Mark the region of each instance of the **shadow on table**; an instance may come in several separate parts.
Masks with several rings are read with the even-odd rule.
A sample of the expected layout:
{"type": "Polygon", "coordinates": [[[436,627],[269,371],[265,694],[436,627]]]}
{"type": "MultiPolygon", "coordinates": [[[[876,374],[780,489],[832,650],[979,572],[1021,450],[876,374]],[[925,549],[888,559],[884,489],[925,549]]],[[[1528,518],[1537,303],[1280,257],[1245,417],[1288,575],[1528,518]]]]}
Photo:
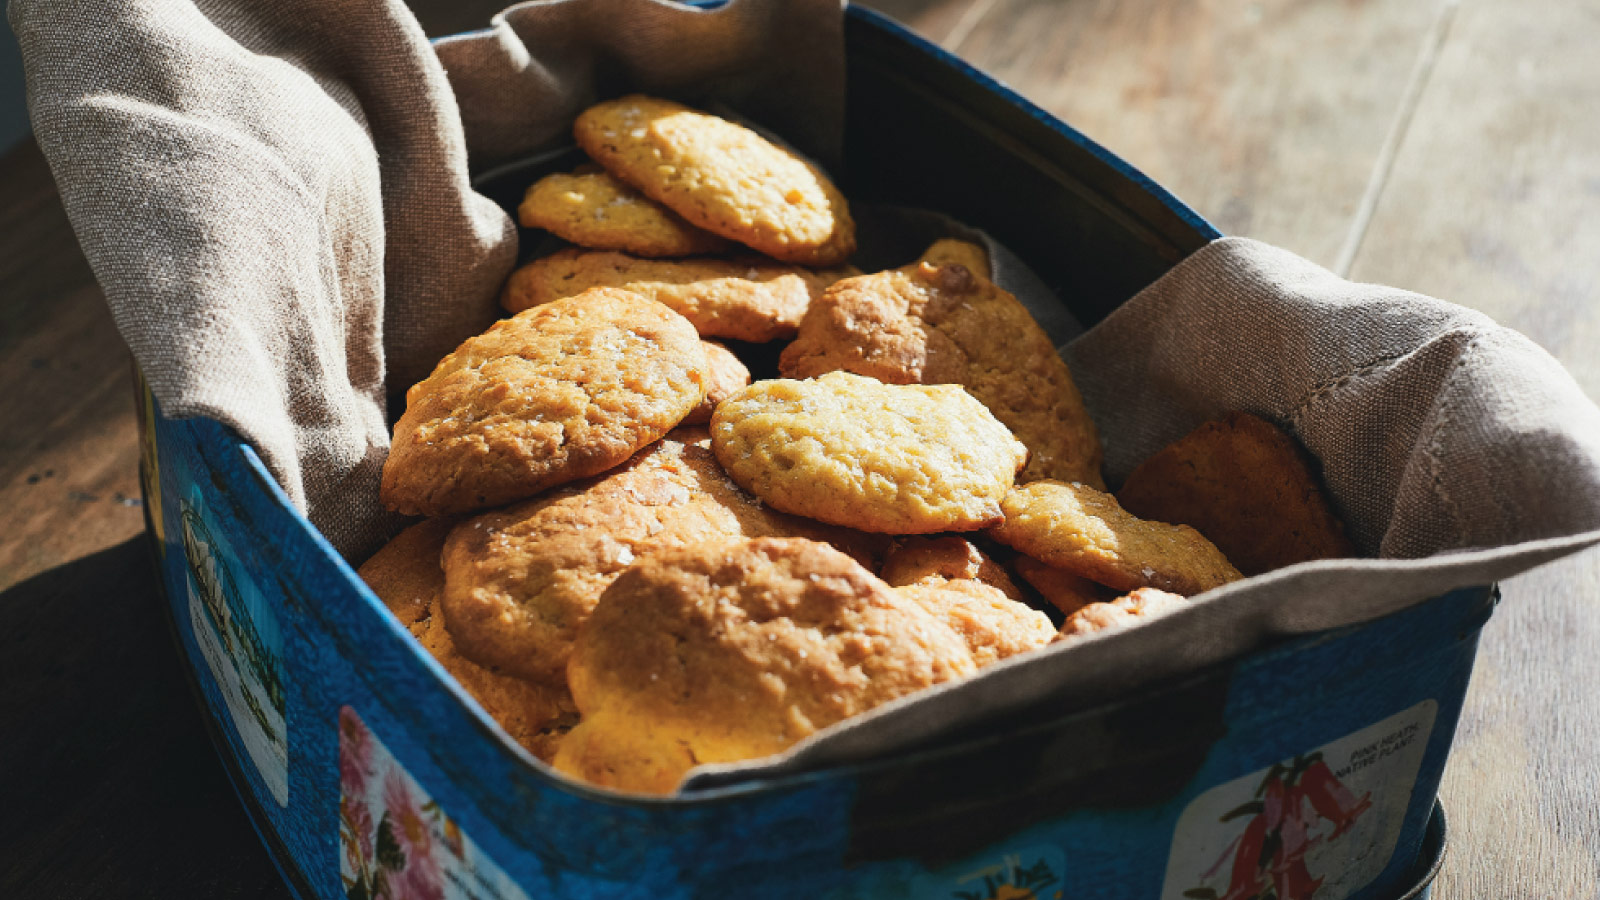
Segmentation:
{"type": "Polygon", "coordinates": [[[207,736],[160,606],[155,570],[143,535],[46,572],[0,592],[0,789],[0,897],[190,898],[284,898],[289,897],[229,784],[207,736]]]}

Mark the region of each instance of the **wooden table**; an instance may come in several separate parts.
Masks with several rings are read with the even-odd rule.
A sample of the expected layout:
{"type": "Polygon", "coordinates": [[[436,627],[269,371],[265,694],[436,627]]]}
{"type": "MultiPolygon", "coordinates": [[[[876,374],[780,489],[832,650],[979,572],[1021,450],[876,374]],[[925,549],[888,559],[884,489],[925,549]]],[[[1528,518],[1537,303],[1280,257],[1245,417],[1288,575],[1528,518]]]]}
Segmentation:
{"type": "MultiPolygon", "coordinates": [[[[1208,0],[876,0],[876,5],[986,69],[1142,168],[1228,232],[1275,242],[1354,279],[1392,283],[1476,307],[1534,337],[1568,366],[1592,396],[1600,396],[1600,31],[1600,4],[1590,0],[1208,0]]],[[[0,159],[0,623],[0,897],[287,897],[232,793],[206,739],[161,617],[142,538],[127,358],[32,143],[0,159]]],[[[1600,896],[1600,605],[1600,554],[1591,553],[1505,583],[1501,612],[1489,623],[1443,790],[1453,834],[1438,898],[1600,896]]],[[[420,5],[434,34],[483,20],[455,4],[420,5]]]]}

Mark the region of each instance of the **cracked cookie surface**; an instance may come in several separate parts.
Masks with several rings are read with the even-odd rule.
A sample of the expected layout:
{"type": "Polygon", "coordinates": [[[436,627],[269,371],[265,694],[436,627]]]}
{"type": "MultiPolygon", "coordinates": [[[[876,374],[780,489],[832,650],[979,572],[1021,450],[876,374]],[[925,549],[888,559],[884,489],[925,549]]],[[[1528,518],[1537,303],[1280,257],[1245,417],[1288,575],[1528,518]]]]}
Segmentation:
{"type": "Polygon", "coordinates": [[[518,209],[519,223],[525,227],[542,229],[579,246],[602,250],[618,250],[645,257],[673,257],[722,252],[731,246],[728,241],[694,226],[605,171],[549,174],[529,187],[518,209]]]}
{"type": "Polygon", "coordinates": [[[504,307],[513,313],[599,287],[622,288],[663,303],[688,319],[703,337],[719,337],[758,343],[793,337],[809,304],[834,282],[860,273],[850,268],[815,270],[753,257],[695,258],[672,260],[642,259],[615,252],[596,252],[568,248],[531,262],[513,272],[500,299],[504,307]]]}
{"type": "Polygon", "coordinates": [[[718,538],[796,535],[831,542],[871,564],[881,539],[785,515],[757,502],[729,480],[712,455],[705,429],[685,426],[602,477],[560,487],[546,495],[462,522],[449,536],[443,554],[446,583],[444,607],[449,628],[462,652],[477,662],[535,680],[563,684],[571,645],[607,586],[634,561],[656,551],[718,538]]]}
{"type": "Polygon", "coordinates": [[[633,94],[589,108],[577,118],[573,130],[578,144],[607,170],[702,229],[742,243],[778,260],[817,266],[839,265],[855,251],[855,229],[845,198],[816,166],[743,126],[670,101],[633,94]]]}
{"type": "Polygon", "coordinates": [[[626,291],[602,288],[523,312],[466,341],[407,393],[406,411],[397,424],[381,483],[381,497],[387,508],[407,514],[440,515],[499,505],[537,494],[549,487],[610,469],[678,424],[703,399],[706,359],[697,334],[686,320],[662,305],[626,291]]]}
{"type": "Polygon", "coordinates": [[[898,534],[972,530],[994,524],[1002,518],[999,504],[1026,458],[1026,449],[976,400],[956,385],[892,385],[844,372],[832,372],[810,381],[772,380],[755,383],[719,405],[712,419],[713,450],[734,481],[780,510],[862,530],[898,534]]]}
{"type": "Polygon", "coordinates": [[[801,378],[842,370],[897,384],[961,384],[1027,445],[1033,456],[1018,480],[1058,479],[1102,486],[1100,437],[1069,371],[1047,335],[1017,298],[960,264],[937,265],[925,259],[909,266],[838,281],[810,306],[800,326],[798,337],[781,353],[780,370],[786,377],[801,378]]]}
{"type": "Polygon", "coordinates": [[[1041,481],[1017,487],[1002,500],[1005,521],[989,531],[996,539],[1048,565],[1123,592],[1151,586],[1187,597],[1243,578],[1220,551],[1192,527],[1141,520],[1123,510],[1111,495],[1081,484],[1041,481]]]}
{"type": "Polygon", "coordinates": [[[743,760],[775,754],[819,730],[888,701],[976,671],[976,664],[960,637],[917,604],[903,598],[854,561],[830,547],[800,538],[717,541],[660,552],[641,560],[609,586],[577,643],[568,675],[584,719],[557,756],[556,767],[597,784],[646,793],[670,793],[693,765],[743,760]]]}

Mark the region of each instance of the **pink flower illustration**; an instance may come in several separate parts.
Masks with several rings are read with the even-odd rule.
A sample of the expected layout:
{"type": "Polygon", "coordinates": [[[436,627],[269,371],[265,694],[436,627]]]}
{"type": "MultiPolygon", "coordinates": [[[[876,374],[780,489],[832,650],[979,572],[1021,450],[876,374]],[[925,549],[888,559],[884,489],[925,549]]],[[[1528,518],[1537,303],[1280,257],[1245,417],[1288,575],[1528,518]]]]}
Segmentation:
{"type": "Polygon", "coordinates": [[[351,855],[352,868],[359,870],[364,868],[373,855],[373,841],[374,825],[369,811],[363,799],[344,796],[341,800],[341,814],[347,835],[347,853],[351,855]]]}
{"type": "Polygon", "coordinates": [[[404,867],[389,874],[390,900],[443,900],[442,873],[435,855],[432,833],[406,777],[397,770],[391,770],[384,779],[383,798],[395,840],[405,859],[404,867]]]}
{"type": "Polygon", "coordinates": [[[364,797],[367,789],[367,777],[372,770],[373,742],[370,733],[352,708],[343,705],[340,710],[339,718],[341,794],[348,797],[364,797]]]}

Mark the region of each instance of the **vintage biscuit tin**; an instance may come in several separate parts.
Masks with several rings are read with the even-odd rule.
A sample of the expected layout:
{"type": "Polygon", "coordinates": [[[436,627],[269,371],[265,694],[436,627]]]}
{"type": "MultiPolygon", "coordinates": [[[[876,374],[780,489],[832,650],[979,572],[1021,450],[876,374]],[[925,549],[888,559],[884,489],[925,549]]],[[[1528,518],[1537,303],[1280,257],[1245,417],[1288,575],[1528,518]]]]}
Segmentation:
{"type": "MultiPolygon", "coordinates": [[[[301,898],[781,897],[982,900],[1067,897],[1220,900],[1424,896],[1443,852],[1443,821],[1434,803],[1482,628],[1496,600],[1490,587],[1455,591],[1378,621],[1290,640],[1112,704],[1068,711],[1037,708],[1010,725],[891,759],[667,799],[622,799],[553,778],[514,744],[408,635],[286,498],[250,448],[215,421],[167,419],[144,390],[142,476],[148,519],[176,640],[227,771],[287,884],[301,898]]],[[[852,7],[845,21],[850,89],[844,186],[853,197],[936,209],[986,230],[1025,259],[1085,323],[1095,321],[1219,233],[1133,168],[987,77],[883,18],[852,7]]],[[[482,187],[503,200],[527,183],[502,174],[482,187]]]]}

